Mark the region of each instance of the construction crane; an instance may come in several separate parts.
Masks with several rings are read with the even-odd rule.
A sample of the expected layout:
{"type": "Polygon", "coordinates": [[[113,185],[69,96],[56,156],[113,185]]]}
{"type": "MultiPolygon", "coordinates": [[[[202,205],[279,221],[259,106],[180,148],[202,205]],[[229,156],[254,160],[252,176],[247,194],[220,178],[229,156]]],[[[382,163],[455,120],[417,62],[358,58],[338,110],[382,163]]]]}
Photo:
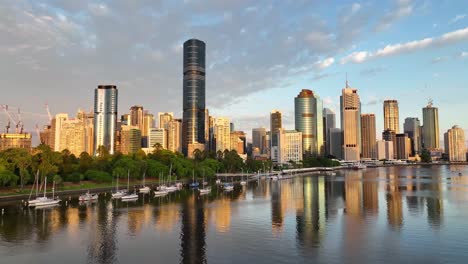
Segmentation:
{"type": "Polygon", "coordinates": [[[10,114],[8,110],[8,105],[0,105],[1,109],[2,108],[6,115],[8,119],[8,122],[6,128],[6,133],[9,133],[9,130],[11,126],[10,125],[11,123],[9,122],[13,122],[17,128],[18,126],[17,122],[15,122],[15,121],[10,114]]]}
{"type": "Polygon", "coordinates": [[[50,123],[52,121],[52,117],[49,107],[48,103],[46,103],[45,106],[48,116],[49,120],[50,123]]]}
{"type": "Polygon", "coordinates": [[[17,112],[18,121],[16,125],[16,133],[23,134],[24,130],[24,126],[21,116],[21,111],[19,107],[18,109],[18,114],[17,112]]]}

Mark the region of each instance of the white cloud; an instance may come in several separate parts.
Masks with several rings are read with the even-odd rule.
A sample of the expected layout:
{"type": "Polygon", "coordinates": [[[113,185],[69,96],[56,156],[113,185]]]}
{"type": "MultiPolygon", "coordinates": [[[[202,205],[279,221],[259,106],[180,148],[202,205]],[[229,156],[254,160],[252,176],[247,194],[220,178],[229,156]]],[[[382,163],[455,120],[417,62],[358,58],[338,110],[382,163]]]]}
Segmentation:
{"type": "Polygon", "coordinates": [[[412,0],[396,0],[395,2],[395,6],[394,10],[387,12],[379,22],[376,27],[376,31],[382,31],[389,28],[393,23],[399,20],[412,14],[413,10],[413,5],[412,0]]]}
{"type": "Polygon", "coordinates": [[[465,58],[468,57],[468,52],[461,52],[460,55],[461,58],[465,58]]]}
{"type": "Polygon", "coordinates": [[[433,38],[428,38],[402,43],[388,45],[383,48],[378,50],[374,52],[368,51],[362,51],[354,52],[341,59],[341,64],[345,64],[349,62],[354,63],[362,63],[370,59],[391,56],[400,54],[407,53],[432,47],[442,46],[457,42],[468,40],[468,26],[466,28],[446,33],[439,37],[433,38]]]}
{"type": "Polygon", "coordinates": [[[332,57],[328,57],[330,58],[327,58],[323,60],[316,62],[316,64],[317,68],[321,70],[327,68],[332,65],[335,61],[336,60],[332,57]]]}
{"type": "Polygon", "coordinates": [[[450,20],[449,24],[457,23],[459,21],[464,19],[467,15],[465,14],[458,14],[460,15],[456,15],[453,19],[450,20]]]}

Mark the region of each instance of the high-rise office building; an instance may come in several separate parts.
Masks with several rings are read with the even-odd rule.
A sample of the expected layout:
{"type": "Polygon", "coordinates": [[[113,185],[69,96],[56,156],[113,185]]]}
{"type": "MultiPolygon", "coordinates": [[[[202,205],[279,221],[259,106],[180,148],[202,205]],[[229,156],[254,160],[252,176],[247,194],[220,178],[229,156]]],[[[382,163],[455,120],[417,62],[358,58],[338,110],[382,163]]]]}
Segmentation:
{"type": "Polygon", "coordinates": [[[94,150],[94,113],[92,112],[86,112],[79,110],[77,114],[77,119],[82,121],[83,122],[85,131],[85,140],[84,145],[85,143],[84,151],[90,154],[92,154],[94,150]]]}
{"type": "Polygon", "coordinates": [[[196,39],[190,39],[185,42],[183,46],[183,113],[182,136],[182,147],[184,155],[188,156],[189,152],[189,145],[193,144],[190,148],[190,150],[200,149],[204,151],[204,145],[206,140],[205,121],[206,117],[205,92],[205,51],[206,47],[204,42],[196,39]]]}
{"type": "Polygon", "coordinates": [[[167,129],[167,125],[170,121],[174,119],[174,115],[173,112],[164,112],[166,113],[159,112],[158,115],[158,122],[159,122],[158,126],[159,128],[163,128],[167,129]]]}
{"type": "Polygon", "coordinates": [[[155,127],[155,119],[154,115],[146,111],[145,111],[143,119],[143,124],[142,137],[147,137],[149,134],[150,129],[155,127]]]}
{"type": "Polygon", "coordinates": [[[381,160],[392,160],[394,159],[393,142],[391,141],[380,140],[376,142],[376,159],[381,160]]]}
{"type": "Polygon", "coordinates": [[[417,118],[413,117],[409,117],[405,119],[404,126],[404,133],[408,134],[408,136],[411,140],[411,155],[413,156],[420,153],[421,149],[421,147],[420,120],[417,118]]]}
{"type": "Polygon", "coordinates": [[[61,151],[66,149],[76,156],[79,156],[82,152],[86,151],[86,135],[85,124],[82,120],[76,119],[66,119],[62,124],[60,134],[60,142],[58,146],[59,150],[57,151],[61,151]]]}
{"type": "Polygon", "coordinates": [[[168,141],[168,150],[172,151],[173,152],[177,152],[181,153],[182,151],[182,143],[181,139],[182,131],[182,120],[180,119],[173,119],[167,123],[167,129],[168,137],[167,135],[168,141]]]}
{"type": "Polygon", "coordinates": [[[340,98],[341,120],[341,128],[343,131],[343,156],[344,160],[351,161],[356,160],[360,160],[361,141],[360,108],[360,99],[356,89],[353,89],[348,86],[348,83],[346,83],[346,88],[342,89],[342,94],[340,98]]]}
{"type": "Polygon", "coordinates": [[[362,154],[362,158],[372,159],[376,157],[376,145],[375,147],[376,141],[376,119],[374,114],[362,114],[361,117],[361,132],[362,154]]]}
{"type": "Polygon", "coordinates": [[[394,130],[384,130],[382,134],[382,139],[385,141],[391,142],[391,143],[393,146],[392,150],[394,157],[393,155],[393,159],[396,159],[397,157],[397,149],[396,134],[394,130]]]}
{"type": "Polygon", "coordinates": [[[168,149],[168,145],[167,130],[163,128],[153,128],[150,130],[150,134],[148,140],[148,141],[150,148],[156,148],[156,146],[158,146],[163,149],[168,149]]]}
{"type": "Polygon", "coordinates": [[[223,152],[226,150],[230,150],[231,148],[230,144],[231,138],[230,124],[230,120],[228,118],[224,117],[218,117],[215,119],[214,130],[214,135],[216,148],[216,152],[219,151],[223,152]]]}
{"type": "Polygon", "coordinates": [[[123,154],[126,155],[135,153],[141,149],[141,131],[137,126],[133,126],[123,125],[120,129],[120,141],[118,146],[118,150],[123,154]]]}
{"type": "Polygon", "coordinates": [[[384,119],[384,130],[392,130],[396,133],[399,133],[399,109],[397,100],[385,100],[384,103],[383,107],[384,119]]]}
{"type": "Polygon", "coordinates": [[[52,142],[51,149],[58,152],[64,150],[60,148],[63,146],[62,145],[60,141],[62,137],[61,138],[62,127],[65,122],[69,119],[68,114],[64,113],[60,113],[56,115],[55,116],[51,121],[52,142]]]}
{"type": "Polygon", "coordinates": [[[269,148],[271,149],[274,147],[278,147],[278,143],[279,137],[278,130],[282,128],[282,113],[278,110],[272,110],[270,114],[270,141],[269,148]]]}
{"type": "Polygon", "coordinates": [[[244,132],[242,131],[231,131],[230,138],[230,144],[231,150],[235,150],[238,154],[245,154],[246,150],[246,137],[244,132]]]}
{"type": "Polygon", "coordinates": [[[294,130],[285,130],[280,128],[274,133],[278,135],[278,146],[273,146],[271,150],[271,158],[273,162],[280,164],[287,164],[291,161],[296,162],[296,163],[301,161],[303,156],[302,145],[302,133],[294,130]]]}
{"type": "Polygon", "coordinates": [[[114,153],[116,125],[117,121],[118,101],[118,91],[116,85],[100,85],[95,91],[94,118],[94,148],[95,156],[99,147],[103,146],[112,154],[114,153]]]}
{"type": "Polygon", "coordinates": [[[464,162],[467,160],[466,156],[467,150],[465,141],[464,130],[458,126],[454,126],[444,134],[444,138],[445,152],[448,156],[449,161],[454,162],[464,162]]]}
{"type": "Polygon", "coordinates": [[[282,128],[282,115],[281,111],[277,110],[273,110],[270,114],[270,131],[275,131],[281,128],[282,128]]]}
{"type": "Polygon", "coordinates": [[[319,156],[324,154],[323,116],[322,114],[323,106],[320,98],[310,90],[302,89],[301,91],[295,99],[295,130],[301,132],[302,132],[303,151],[305,155],[319,156]]]}
{"type": "Polygon", "coordinates": [[[323,111],[323,123],[324,131],[323,133],[324,137],[325,153],[326,155],[330,155],[331,151],[330,139],[330,130],[334,128],[336,128],[336,116],[334,112],[330,109],[328,108],[324,108],[323,111]]]}
{"type": "Polygon", "coordinates": [[[330,128],[329,133],[329,140],[330,150],[329,154],[337,159],[343,159],[343,153],[342,155],[343,149],[343,133],[341,129],[337,128],[330,128]]]}
{"type": "Polygon", "coordinates": [[[264,149],[266,146],[266,141],[265,143],[266,137],[266,129],[264,128],[255,128],[253,129],[252,130],[252,149],[257,149],[259,150],[259,154],[266,154],[266,150],[264,149]]]}
{"type": "Polygon", "coordinates": [[[405,160],[408,159],[411,151],[411,141],[407,134],[406,133],[402,133],[400,134],[396,134],[396,144],[397,150],[396,149],[397,159],[401,160],[405,160]]]}
{"type": "Polygon", "coordinates": [[[142,106],[132,106],[130,109],[130,125],[138,127],[142,133],[143,136],[144,126],[144,111],[142,106]]]}
{"type": "Polygon", "coordinates": [[[423,147],[429,150],[439,149],[439,128],[438,107],[433,107],[432,100],[427,106],[423,108],[423,130],[422,128],[423,136],[423,147]]]}

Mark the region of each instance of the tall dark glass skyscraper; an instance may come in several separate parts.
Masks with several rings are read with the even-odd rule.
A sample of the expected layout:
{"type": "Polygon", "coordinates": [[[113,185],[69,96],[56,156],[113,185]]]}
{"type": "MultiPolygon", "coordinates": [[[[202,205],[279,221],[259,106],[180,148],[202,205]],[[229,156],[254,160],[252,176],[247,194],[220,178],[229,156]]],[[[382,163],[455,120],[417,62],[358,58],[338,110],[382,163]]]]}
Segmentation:
{"type": "Polygon", "coordinates": [[[190,39],[185,42],[183,48],[183,113],[182,136],[182,150],[185,156],[190,155],[189,150],[193,150],[199,148],[205,144],[205,108],[206,110],[205,101],[205,42],[195,39],[190,39]]]}

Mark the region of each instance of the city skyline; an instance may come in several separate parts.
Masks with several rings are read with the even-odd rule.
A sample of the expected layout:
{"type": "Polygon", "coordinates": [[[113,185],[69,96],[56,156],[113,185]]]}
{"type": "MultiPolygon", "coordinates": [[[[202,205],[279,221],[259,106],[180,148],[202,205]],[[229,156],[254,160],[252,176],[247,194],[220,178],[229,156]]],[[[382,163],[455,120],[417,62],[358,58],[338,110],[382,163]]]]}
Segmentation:
{"type": "MultiPolygon", "coordinates": [[[[8,64],[7,72],[0,82],[3,87],[16,87],[4,96],[1,103],[22,108],[26,130],[32,132],[36,123],[41,126],[47,123],[47,115],[43,104],[48,102],[53,113],[74,113],[78,108],[90,109],[89,90],[102,83],[116,84],[120,89],[119,109],[128,109],[133,105],[142,105],[152,113],[174,111],[175,116],[182,117],[180,99],[182,94],[180,74],[183,41],[193,37],[207,42],[207,106],[213,116],[228,116],[239,130],[248,131],[255,127],[269,127],[268,114],[272,108],[283,112],[284,128],[294,129],[294,102],[283,98],[293,98],[301,88],[313,90],[324,100],[324,107],[332,109],[339,116],[339,96],[348,72],[351,87],[357,87],[361,97],[363,112],[375,114],[377,131],[383,131],[381,102],[385,99],[398,99],[400,110],[400,128],[405,117],[417,117],[422,120],[421,109],[431,96],[440,111],[440,135],[455,124],[466,129],[468,121],[456,117],[457,112],[463,111],[463,95],[468,92],[466,78],[462,73],[466,68],[467,51],[464,46],[468,37],[468,20],[459,11],[463,1],[453,1],[448,4],[434,1],[422,3],[407,1],[386,1],[376,13],[381,12],[382,19],[372,22],[370,28],[357,27],[357,36],[351,36],[349,45],[338,49],[314,46],[329,40],[334,47],[347,32],[331,26],[346,19],[358,24],[376,3],[341,2],[332,10],[326,10],[326,5],[297,3],[268,9],[262,14],[269,19],[274,11],[297,14],[296,22],[305,21],[311,26],[296,32],[280,27],[272,48],[267,46],[259,32],[271,32],[271,27],[254,19],[249,13],[259,9],[260,3],[229,3],[198,6],[194,3],[187,3],[180,7],[180,12],[188,12],[188,8],[196,8],[180,31],[172,34],[158,27],[155,32],[160,33],[163,44],[145,39],[136,39],[135,43],[122,43],[132,47],[128,52],[112,46],[109,50],[103,49],[103,41],[110,37],[103,31],[104,22],[112,21],[123,7],[113,3],[82,3],[75,6],[46,1],[30,3],[19,1],[1,3],[1,7],[13,14],[18,14],[17,19],[27,24],[42,23],[41,29],[50,29],[51,36],[64,37],[64,43],[44,43],[40,35],[19,28],[16,32],[1,30],[11,38],[12,43],[2,47],[3,62],[8,64]],[[300,8],[308,9],[315,7],[314,15],[323,20],[323,28],[313,31],[316,21],[300,12],[300,8]],[[196,16],[204,13],[203,8],[210,10],[226,9],[226,17],[213,19],[212,15],[196,16]],[[241,36],[257,39],[265,52],[256,52],[256,45],[248,46],[241,36]],[[401,35],[397,30],[408,25],[415,25],[413,30],[422,29],[418,34],[401,35]],[[300,58],[301,51],[310,52],[310,45],[320,51],[300,58]],[[65,34],[69,30],[76,38],[78,48],[72,46],[73,41],[65,34]],[[242,18],[249,19],[254,30],[242,26],[242,18]],[[239,28],[238,34],[229,34],[233,39],[217,37],[231,32],[239,28]],[[31,33],[31,43],[27,45],[18,44],[31,33]],[[89,14],[88,20],[78,20],[78,12],[89,14]],[[261,74],[245,74],[256,65],[261,74]],[[20,95],[26,90],[32,94],[33,101],[20,95]],[[110,62],[128,62],[132,63],[109,67],[110,62]],[[282,45],[295,39],[296,45],[291,48],[282,45]],[[97,22],[86,32],[80,32],[91,22],[97,22]],[[272,104],[255,104],[260,97],[272,104]],[[276,73],[291,68],[281,79],[276,73]],[[358,38],[366,32],[373,33],[362,40],[358,38]],[[406,67],[417,67],[417,72],[408,71],[406,67]],[[401,11],[404,15],[390,18],[401,11]],[[299,62],[291,62],[292,58],[298,58],[299,62]],[[75,61],[77,55],[84,55],[75,61]],[[241,73],[246,78],[238,78],[241,73]],[[414,46],[408,45],[414,40],[414,46]]],[[[295,22],[283,18],[279,20],[280,26],[295,22]]],[[[130,11],[138,11],[145,7],[135,3],[130,11]]],[[[120,33],[125,37],[133,31],[124,27],[120,33]]],[[[9,21],[3,17],[0,24],[6,27],[9,21]]],[[[3,128],[6,119],[2,117],[0,124],[3,128]]],[[[167,5],[167,10],[173,10],[175,6],[167,5]]],[[[142,25],[140,21],[134,21],[136,26],[142,25]]]]}

